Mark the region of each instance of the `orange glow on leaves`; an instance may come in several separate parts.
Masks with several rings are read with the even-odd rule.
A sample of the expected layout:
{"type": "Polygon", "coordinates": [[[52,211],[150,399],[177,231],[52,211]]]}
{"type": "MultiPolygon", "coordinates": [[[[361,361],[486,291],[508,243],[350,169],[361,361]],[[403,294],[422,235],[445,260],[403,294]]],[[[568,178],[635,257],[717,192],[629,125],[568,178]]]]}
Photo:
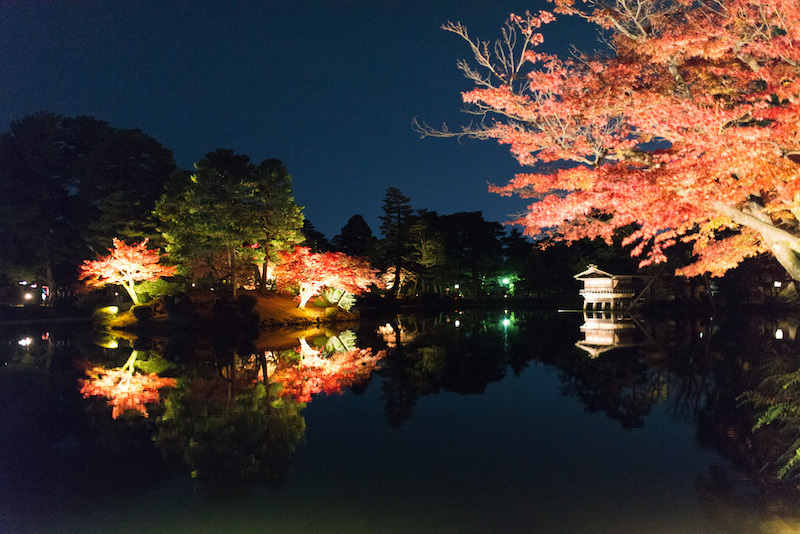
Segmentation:
{"type": "Polygon", "coordinates": [[[286,291],[299,289],[298,299],[302,308],[313,297],[319,294],[326,288],[336,288],[355,294],[362,294],[372,285],[382,287],[383,283],[377,276],[378,270],[372,268],[365,259],[346,255],[338,252],[314,253],[307,247],[296,246],[293,251],[279,251],[280,263],[273,272],[279,290],[286,291]]]}
{"type": "MultiPolygon", "coordinates": [[[[784,155],[800,147],[800,3],[781,0],[730,0],[723,5],[686,2],[666,3],[643,0],[636,14],[611,9],[601,0],[556,0],[556,13],[576,15],[613,31],[614,56],[604,57],[581,55],[570,61],[534,52],[540,39],[516,39],[526,47],[513,77],[498,75],[510,67],[489,48],[478,64],[493,65],[473,90],[462,94],[465,103],[497,118],[465,133],[479,139],[493,139],[506,146],[521,164],[543,170],[516,175],[506,186],[492,186],[492,191],[536,200],[517,221],[532,236],[548,235],[569,242],[587,238],[610,240],[615,230],[632,225],[638,229],[627,241],[646,264],[666,261],[666,250],[679,240],[696,240],[697,263],[682,274],[723,273],[747,257],[766,252],[775,232],[758,226],[757,218],[785,234],[793,249],[800,253],[800,168],[784,155]],[[714,243],[720,229],[742,233],[742,237],[714,243]],[[729,219],[731,208],[746,216],[729,219]]],[[[511,17],[509,27],[524,37],[552,18],[529,14],[511,17]]]]}
{"type": "Polygon", "coordinates": [[[373,354],[371,349],[356,349],[346,352],[333,354],[328,357],[321,357],[318,351],[297,348],[302,357],[299,364],[277,370],[271,379],[282,385],[281,396],[291,396],[299,402],[309,402],[315,394],[323,393],[327,395],[334,394],[340,394],[345,387],[360,383],[368,379],[371,374],[379,365],[380,360],[386,355],[384,351],[373,354]]]}
{"type": "Polygon", "coordinates": [[[127,411],[133,411],[138,412],[145,417],[149,416],[146,405],[160,402],[161,398],[159,390],[164,387],[176,387],[176,380],[172,378],[161,378],[154,373],[146,374],[128,372],[124,367],[108,369],[102,366],[96,366],[86,370],[86,374],[90,378],[80,380],[81,387],[80,391],[84,398],[95,396],[106,397],[108,406],[112,406],[112,418],[116,419],[127,411]]]}
{"type": "Polygon", "coordinates": [[[177,267],[163,265],[159,263],[163,256],[156,250],[150,250],[146,248],[148,241],[146,237],[142,242],[129,245],[119,239],[113,238],[113,248],[108,248],[110,255],[99,257],[95,261],[86,260],[80,268],[80,279],[84,280],[87,286],[100,287],[110,284],[121,284],[131,296],[134,302],[138,303],[134,289],[135,283],[141,281],[150,281],[167,276],[174,276],[177,267]]]}

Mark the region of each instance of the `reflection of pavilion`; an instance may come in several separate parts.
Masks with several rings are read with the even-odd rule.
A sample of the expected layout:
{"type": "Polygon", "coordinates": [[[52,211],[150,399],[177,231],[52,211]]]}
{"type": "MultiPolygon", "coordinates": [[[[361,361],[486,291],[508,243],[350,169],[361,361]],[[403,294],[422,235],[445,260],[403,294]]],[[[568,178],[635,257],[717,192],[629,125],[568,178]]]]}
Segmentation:
{"type": "Polygon", "coordinates": [[[637,326],[631,317],[621,313],[605,312],[584,312],[584,323],[579,329],[584,335],[584,339],[576,343],[576,346],[589,353],[591,358],[596,358],[601,354],[615,348],[636,346],[635,337],[637,326]]]}

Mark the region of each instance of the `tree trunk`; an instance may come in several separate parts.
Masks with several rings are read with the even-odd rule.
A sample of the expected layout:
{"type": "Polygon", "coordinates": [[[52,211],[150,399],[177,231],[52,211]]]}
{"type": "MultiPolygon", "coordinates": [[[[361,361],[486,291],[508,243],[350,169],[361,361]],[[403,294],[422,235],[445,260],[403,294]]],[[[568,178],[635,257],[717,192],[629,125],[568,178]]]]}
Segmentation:
{"type": "Polygon", "coordinates": [[[235,299],[237,295],[237,285],[238,283],[236,269],[236,262],[235,255],[236,253],[235,248],[228,247],[228,262],[231,275],[232,296],[235,299]]]}
{"type": "Polygon", "coordinates": [[[134,305],[139,305],[141,304],[136,293],[135,289],[135,285],[133,281],[129,282],[123,282],[122,285],[131,298],[134,305]]]}
{"type": "Polygon", "coordinates": [[[267,279],[269,263],[269,253],[270,251],[269,238],[265,238],[263,247],[265,254],[264,261],[261,273],[261,276],[258,284],[262,290],[265,290],[267,286],[267,279]]]}
{"type": "Polygon", "coordinates": [[[739,225],[752,229],[760,234],[764,242],[770,249],[777,260],[794,280],[800,281],[800,258],[798,254],[800,250],[800,238],[789,232],[775,226],[768,214],[764,213],[762,208],[754,202],[749,202],[749,214],[734,207],[720,203],[715,203],[714,207],[717,211],[726,216],[739,225]]]}

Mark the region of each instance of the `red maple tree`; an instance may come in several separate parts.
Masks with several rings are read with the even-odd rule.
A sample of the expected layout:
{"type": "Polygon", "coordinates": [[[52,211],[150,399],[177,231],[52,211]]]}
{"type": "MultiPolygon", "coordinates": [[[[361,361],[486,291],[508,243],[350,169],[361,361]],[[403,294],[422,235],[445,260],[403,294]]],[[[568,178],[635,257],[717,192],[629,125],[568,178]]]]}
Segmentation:
{"type": "Polygon", "coordinates": [[[570,242],[584,238],[600,238],[610,243],[615,231],[626,226],[636,229],[624,241],[645,264],[666,261],[665,249],[681,241],[692,243],[696,261],[678,273],[721,275],[749,256],[771,252],[794,279],[800,281],[800,169],[796,162],[800,142],[800,4],[793,0],[712,0],[704,3],[685,0],[555,0],[555,13],[579,16],[604,28],[611,48],[608,54],[563,59],[536,49],[544,41],[539,28],[556,20],[551,12],[511,16],[496,46],[471,39],[464,26],[453,22],[442,27],[468,41],[478,66],[462,61],[458,65],[476,87],[462,96],[465,103],[484,120],[459,132],[417,125],[423,135],[453,136],[464,135],[508,145],[514,158],[534,171],[516,175],[507,185],[491,188],[502,195],[516,194],[535,200],[517,221],[533,237],[547,236],[570,242]]]}
{"type": "Polygon", "coordinates": [[[86,259],[80,269],[80,279],[84,279],[87,285],[95,287],[102,287],[108,284],[121,284],[131,297],[134,304],[141,304],[134,287],[137,281],[150,281],[167,276],[174,276],[177,267],[164,265],[159,263],[163,256],[156,250],[147,249],[147,237],[142,242],[129,245],[119,239],[113,238],[113,248],[108,249],[110,254],[102,257],[98,255],[98,259],[93,261],[86,259]]]}
{"type": "Polygon", "coordinates": [[[278,253],[281,262],[274,270],[277,288],[283,291],[298,290],[299,307],[304,308],[307,302],[326,288],[336,288],[355,294],[361,294],[373,285],[380,287],[384,284],[377,276],[378,271],[370,266],[367,260],[337,252],[313,253],[309,247],[296,246],[293,251],[283,251],[278,253]]]}

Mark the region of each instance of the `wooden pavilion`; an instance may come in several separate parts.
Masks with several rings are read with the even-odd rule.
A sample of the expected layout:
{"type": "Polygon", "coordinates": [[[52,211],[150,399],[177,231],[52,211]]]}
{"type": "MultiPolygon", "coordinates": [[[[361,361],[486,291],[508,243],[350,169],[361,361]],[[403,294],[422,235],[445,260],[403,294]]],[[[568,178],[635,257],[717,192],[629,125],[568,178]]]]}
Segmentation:
{"type": "Polygon", "coordinates": [[[574,278],[583,282],[583,288],[579,291],[584,300],[583,309],[597,311],[623,309],[628,309],[638,298],[637,291],[642,285],[642,281],[650,277],[635,275],[615,275],[599,269],[596,265],[590,264],[586,270],[575,275],[574,278]]]}

